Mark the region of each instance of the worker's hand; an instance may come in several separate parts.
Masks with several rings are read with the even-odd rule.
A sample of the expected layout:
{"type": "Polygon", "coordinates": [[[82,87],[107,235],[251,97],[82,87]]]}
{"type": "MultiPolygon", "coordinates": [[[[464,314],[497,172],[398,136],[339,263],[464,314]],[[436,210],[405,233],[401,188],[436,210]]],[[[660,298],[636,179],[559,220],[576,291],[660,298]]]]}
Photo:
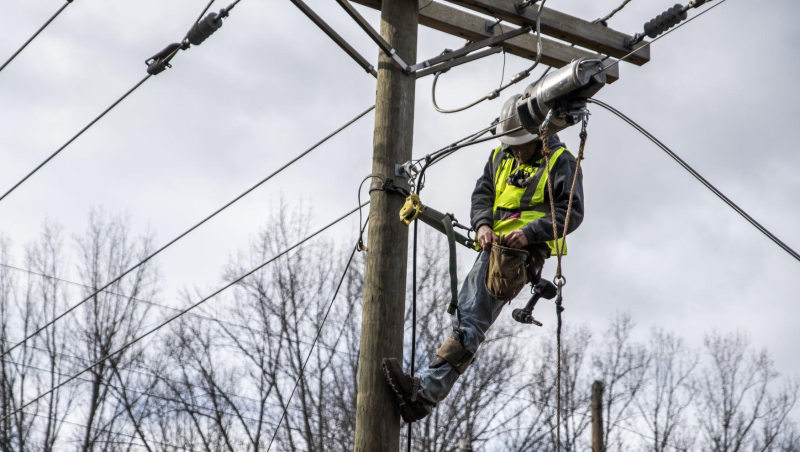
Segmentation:
{"type": "Polygon", "coordinates": [[[511,248],[521,248],[529,244],[528,238],[520,228],[504,236],[501,242],[501,245],[511,248]]]}
{"type": "Polygon", "coordinates": [[[482,249],[486,249],[489,244],[498,242],[498,238],[491,227],[484,225],[479,228],[478,233],[478,242],[482,249]]]}

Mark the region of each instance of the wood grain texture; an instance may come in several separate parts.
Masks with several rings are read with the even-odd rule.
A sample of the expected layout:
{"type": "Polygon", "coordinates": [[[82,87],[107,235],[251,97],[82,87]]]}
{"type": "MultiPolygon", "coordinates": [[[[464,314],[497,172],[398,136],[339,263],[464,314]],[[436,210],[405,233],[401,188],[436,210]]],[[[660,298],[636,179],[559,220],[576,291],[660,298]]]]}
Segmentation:
{"type": "MultiPolygon", "coordinates": [[[[401,197],[381,191],[373,191],[370,196],[369,230],[363,294],[362,327],[359,362],[354,452],[388,451],[397,452],[399,447],[400,418],[395,397],[384,377],[381,366],[383,357],[395,357],[402,361],[405,305],[408,228],[399,221],[398,213],[404,201],[401,197]]],[[[416,78],[404,72],[381,51],[376,49],[379,55],[372,172],[394,177],[394,165],[412,159],[412,152],[416,78]]],[[[383,5],[381,17],[381,35],[407,64],[413,64],[416,60],[418,17],[416,0],[393,0],[383,5]]]]}

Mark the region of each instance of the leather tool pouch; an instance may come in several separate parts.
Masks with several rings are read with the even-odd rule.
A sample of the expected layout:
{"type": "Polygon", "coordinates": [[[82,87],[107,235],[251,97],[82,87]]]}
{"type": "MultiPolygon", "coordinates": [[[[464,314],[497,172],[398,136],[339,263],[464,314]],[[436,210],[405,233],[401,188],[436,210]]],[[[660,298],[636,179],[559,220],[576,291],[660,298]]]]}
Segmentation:
{"type": "Polygon", "coordinates": [[[529,280],[527,265],[529,258],[529,254],[526,250],[509,248],[493,244],[490,251],[489,262],[485,282],[486,288],[491,295],[502,301],[509,301],[516,297],[528,282],[529,280]]]}

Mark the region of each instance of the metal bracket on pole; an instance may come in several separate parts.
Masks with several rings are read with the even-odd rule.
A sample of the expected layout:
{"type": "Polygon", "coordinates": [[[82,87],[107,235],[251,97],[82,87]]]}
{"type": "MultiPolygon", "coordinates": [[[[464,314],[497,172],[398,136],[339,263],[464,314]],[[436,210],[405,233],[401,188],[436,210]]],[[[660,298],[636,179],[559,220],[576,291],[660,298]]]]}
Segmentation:
{"type": "Polygon", "coordinates": [[[336,0],[342,7],[380,48],[389,57],[407,74],[417,73],[417,78],[454,67],[501,51],[499,47],[495,50],[480,52],[474,55],[466,55],[487,47],[496,47],[504,41],[530,32],[532,27],[521,27],[466,46],[453,52],[448,52],[417,64],[410,66],[399,56],[394,48],[387,42],[383,38],[352,5],[348,0],[336,0]],[[434,68],[432,67],[443,62],[448,62],[434,68]]]}
{"type": "MultiPolygon", "coordinates": [[[[443,234],[447,234],[443,220],[453,221],[452,216],[438,211],[428,206],[423,206],[424,210],[422,210],[417,218],[443,234]]],[[[475,246],[476,242],[468,237],[457,232],[453,232],[455,242],[474,251],[476,250],[475,246]]]]}

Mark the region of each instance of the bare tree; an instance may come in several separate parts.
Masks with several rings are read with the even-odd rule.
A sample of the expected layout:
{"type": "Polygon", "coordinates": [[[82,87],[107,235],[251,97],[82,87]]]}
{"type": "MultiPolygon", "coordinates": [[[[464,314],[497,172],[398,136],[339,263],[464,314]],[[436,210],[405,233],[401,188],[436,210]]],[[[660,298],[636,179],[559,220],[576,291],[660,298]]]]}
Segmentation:
{"type": "Polygon", "coordinates": [[[597,378],[605,383],[604,406],[604,414],[605,428],[604,437],[607,450],[625,450],[626,448],[619,426],[630,420],[634,400],[644,384],[646,372],[650,362],[646,347],[633,341],[631,337],[635,323],[629,313],[619,313],[612,318],[601,342],[597,344],[593,362],[597,378]]]}
{"type": "Polygon", "coordinates": [[[752,351],[749,337],[743,333],[720,334],[715,332],[705,337],[704,344],[710,362],[699,379],[698,419],[703,431],[702,449],[715,452],[733,452],[748,451],[761,452],[779,450],[783,445],[796,443],[796,437],[787,417],[796,404],[798,395],[798,382],[794,380],[785,382],[782,386],[775,387],[779,376],[766,350],[752,351]]]}
{"type": "Polygon", "coordinates": [[[693,444],[696,432],[689,423],[689,410],[694,398],[694,389],[692,385],[692,375],[698,363],[698,356],[688,349],[683,340],[674,334],[655,327],[650,334],[648,353],[650,365],[646,370],[643,386],[634,397],[634,403],[642,421],[646,425],[649,432],[648,438],[642,442],[642,450],[656,452],[679,451],[688,451],[693,444]]]}
{"type": "MultiPolygon", "coordinates": [[[[65,286],[61,278],[65,272],[66,260],[63,249],[62,227],[50,221],[45,221],[38,241],[29,245],[26,250],[26,263],[29,270],[26,288],[26,309],[34,309],[36,313],[36,326],[43,324],[65,310],[68,304],[68,297],[65,286]]],[[[65,378],[63,374],[72,370],[68,363],[64,363],[60,356],[66,349],[70,332],[70,326],[61,324],[54,324],[35,337],[33,342],[41,357],[24,363],[28,365],[37,364],[46,369],[46,375],[40,375],[37,386],[37,393],[57,388],[65,378]]],[[[42,402],[45,406],[40,409],[38,405],[34,411],[43,415],[44,423],[41,449],[48,452],[54,450],[66,417],[70,413],[75,397],[75,386],[64,389],[57,389],[50,393],[42,402]]]]}
{"type": "MultiPolygon", "coordinates": [[[[158,320],[151,310],[159,290],[159,271],[152,261],[108,289],[92,297],[76,315],[67,316],[0,360],[0,416],[0,452],[52,451],[70,449],[85,451],[264,451],[275,436],[272,450],[299,451],[351,450],[354,444],[364,256],[359,254],[348,271],[335,304],[327,311],[351,248],[318,239],[300,247],[235,285],[232,291],[181,317],[154,340],[120,354],[24,410],[16,409],[36,395],[56,387],[78,369],[100,359],[143,332],[147,322],[158,320]]],[[[629,450],[633,444],[651,452],[800,452],[800,432],[790,417],[800,391],[798,380],[781,380],[767,352],[753,353],[744,334],[711,334],[704,341],[708,364],[698,375],[698,358],[677,335],[654,328],[646,344],[633,341],[634,322],[629,314],[615,315],[599,342],[592,342],[592,331],[585,326],[564,328],[561,367],[561,452],[587,450],[591,381],[600,376],[606,384],[605,434],[609,449],[629,450]]],[[[496,322],[470,368],[431,416],[413,425],[412,450],[427,452],[454,451],[460,438],[486,450],[550,452],[556,451],[557,361],[553,330],[547,330],[537,338],[525,337],[538,330],[511,322],[505,316],[496,322]]],[[[0,351],[4,351],[67,308],[73,298],[83,298],[148,254],[152,248],[152,235],[133,238],[127,218],[92,211],[86,232],[76,237],[76,258],[65,251],[60,226],[47,221],[39,238],[25,248],[23,270],[13,266],[8,239],[0,238],[0,351]],[[80,283],[68,282],[69,260],[76,261],[80,283]]],[[[427,367],[450,331],[446,305],[449,297],[446,247],[441,237],[423,232],[418,278],[416,369],[427,367]]],[[[221,283],[229,282],[296,243],[313,223],[302,209],[287,213],[283,205],[267,226],[223,268],[221,283]]],[[[183,302],[192,303],[209,291],[183,291],[183,302]]],[[[410,366],[410,331],[406,332],[405,365],[410,366]]],[[[411,328],[411,302],[407,304],[407,330],[411,328]]]]}
{"type": "MultiPolygon", "coordinates": [[[[66,417],[70,412],[74,396],[74,387],[57,389],[40,401],[24,409],[20,409],[31,397],[54,388],[63,381],[63,373],[70,369],[58,358],[65,345],[68,328],[57,324],[20,345],[0,361],[2,388],[2,415],[6,418],[0,427],[0,449],[21,451],[34,450],[54,451],[66,417]]],[[[0,345],[4,352],[37,329],[67,305],[64,285],[58,277],[63,271],[63,260],[61,226],[46,220],[38,239],[26,247],[25,265],[30,270],[23,272],[11,262],[9,241],[0,238],[0,345]],[[12,338],[10,331],[18,332],[12,338]],[[11,271],[17,272],[13,277],[11,271]]]]}
{"type": "MultiPolygon", "coordinates": [[[[139,300],[153,300],[159,289],[159,271],[151,261],[139,267],[127,276],[100,293],[93,295],[82,309],[82,316],[75,321],[75,346],[72,352],[83,357],[89,362],[97,362],[143,332],[150,305],[139,300]]],[[[113,387],[126,387],[131,381],[123,377],[118,368],[144,360],[144,352],[141,346],[134,346],[95,366],[88,373],[90,381],[88,390],[80,400],[84,415],[84,430],[79,436],[82,452],[94,450],[99,441],[131,444],[136,436],[124,437],[110,433],[123,427],[130,430],[125,418],[131,422],[140,442],[148,448],[147,439],[136,426],[140,423],[134,403],[145,399],[134,399],[125,391],[114,393],[113,387]]],[[[90,211],[87,231],[75,238],[78,254],[78,273],[84,287],[84,296],[89,295],[151,253],[153,238],[152,234],[134,238],[127,217],[119,216],[111,217],[101,210],[90,211]]]]}
{"type": "MultiPolygon", "coordinates": [[[[192,419],[192,428],[201,441],[201,450],[264,450],[276,434],[276,450],[326,450],[351,448],[356,389],[352,384],[357,373],[358,332],[361,290],[360,269],[352,269],[323,328],[328,306],[344,269],[341,254],[332,243],[317,241],[303,246],[240,282],[230,297],[219,299],[216,311],[223,311],[225,316],[186,316],[170,337],[173,370],[164,381],[171,397],[178,400],[180,411],[192,419]],[[318,330],[321,335],[311,351],[318,330]],[[221,438],[217,445],[210,438],[221,438]]],[[[251,243],[249,249],[239,254],[224,270],[223,280],[230,281],[294,244],[306,234],[305,226],[313,223],[299,213],[295,215],[276,215],[251,243]]]]}

